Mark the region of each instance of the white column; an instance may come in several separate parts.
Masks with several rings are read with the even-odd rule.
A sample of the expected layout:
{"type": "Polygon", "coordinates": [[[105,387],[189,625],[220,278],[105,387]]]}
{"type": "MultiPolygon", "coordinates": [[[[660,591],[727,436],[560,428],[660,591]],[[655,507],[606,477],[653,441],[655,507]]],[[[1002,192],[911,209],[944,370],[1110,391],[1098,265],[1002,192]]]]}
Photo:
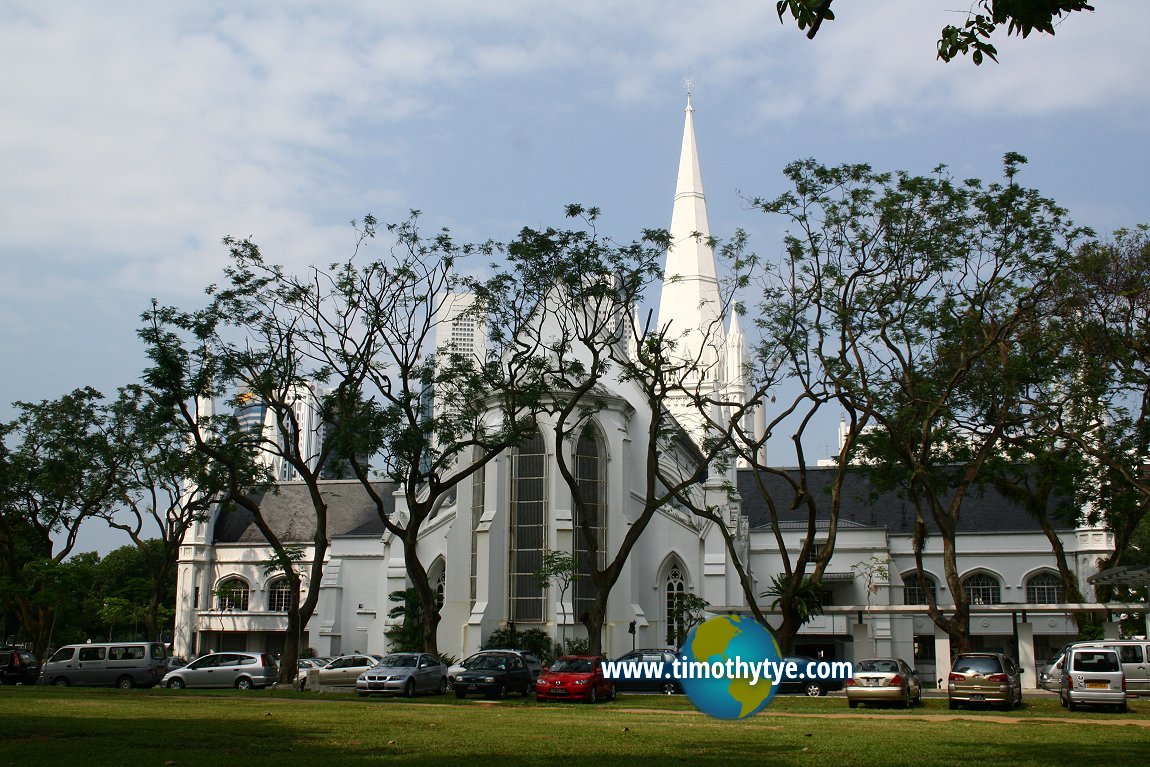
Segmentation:
{"type": "Polygon", "coordinates": [[[1033,625],[1028,622],[1021,622],[1016,625],[1018,641],[1019,666],[1023,673],[1021,679],[1023,689],[1037,689],[1038,677],[1034,654],[1034,634],[1033,625]]]}
{"type": "Polygon", "coordinates": [[[852,652],[853,653],[852,662],[857,663],[863,659],[872,657],[872,644],[870,635],[869,626],[865,623],[855,623],[850,626],[853,647],[852,652]]]}
{"type": "Polygon", "coordinates": [[[951,668],[951,643],[949,635],[941,629],[936,627],[934,639],[935,649],[936,680],[940,689],[946,689],[947,681],[951,668]]]}

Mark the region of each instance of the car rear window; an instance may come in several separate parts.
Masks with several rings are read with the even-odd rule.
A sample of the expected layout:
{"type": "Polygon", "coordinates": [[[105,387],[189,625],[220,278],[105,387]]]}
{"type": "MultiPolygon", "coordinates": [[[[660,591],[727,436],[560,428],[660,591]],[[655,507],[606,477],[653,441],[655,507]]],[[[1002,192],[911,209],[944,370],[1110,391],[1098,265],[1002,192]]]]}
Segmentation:
{"type": "Polygon", "coordinates": [[[986,674],[999,673],[1003,670],[997,658],[989,656],[972,656],[970,657],[959,657],[954,664],[954,671],[965,674],[974,673],[986,674]]]}
{"type": "Polygon", "coordinates": [[[1102,651],[1098,652],[1088,651],[1075,653],[1073,657],[1073,670],[1080,672],[1114,672],[1121,671],[1117,653],[1110,651],[1102,651]]]}

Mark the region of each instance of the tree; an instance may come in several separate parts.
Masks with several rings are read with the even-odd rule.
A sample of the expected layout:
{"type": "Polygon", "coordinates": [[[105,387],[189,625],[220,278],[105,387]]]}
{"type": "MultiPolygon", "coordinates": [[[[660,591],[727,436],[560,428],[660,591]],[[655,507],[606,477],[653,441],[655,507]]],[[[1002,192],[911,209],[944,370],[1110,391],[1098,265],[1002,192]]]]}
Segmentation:
{"type": "MultiPolygon", "coordinates": [[[[937,46],[938,58],[948,62],[956,56],[970,54],[975,65],[980,65],[985,57],[997,61],[997,49],[988,41],[995,30],[1005,26],[1008,35],[1019,35],[1025,38],[1035,31],[1051,35],[1055,35],[1055,20],[1075,12],[1094,10],[1093,6],[1082,0],[979,0],[975,5],[982,10],[968,12],[964,26],[947,25],[943,27],[937,46]]],[[[776,0],[776,10],[781,22],[789,12],[800,30],[806,30],[807,38],[814,39],[824,21],[832,21],[836,18],[831,8],[833,0],[776,0]]]]}
{"type": "Polygon", "coordinates": [[[573,581],[578,574],[578,564],[575,558],[569,553],[563,551],[551,550],[544,554],[542,564],[536,574],[542,588],[547,589],[554,583],[559,593],[557,604],[563,608],[565,614],[559,618],[560,630],[559,647],[565,650],[567,645],[566,634],[566,626],[568,622],[568,617],[566,613],[566,594],[573,581]]]}
{"type": "Polygon", "coordinates": [[[786,168],[796,190],[770,202],[757,201],[764,211],[785,214],[799,230],[786,238],[789,262],[844,286],[833,307],[821,299],[815,305],[826,310],[826,322],[841,323],[833,369],[836,397],[870,419],[874,427],[858,435],[863,466],[876,488],[900,488],[916,511],[914,545],[918,577],[924,578],[922,553],[928,536],[939,536],[946,582],[957,604],[950,616],[940,609],[933,594],[927,593],[929,615],[961,651],[968,646],[970,605],[957,571],[956,539],[964,498],[977,484],[988,461],[1001,450],[1004,435],[1025,429],[1039,372],[1032,361],[1035,326],[1055,291],[1055,277],[1061,273],[1076,242],[1084,235],[1053,202],[1014,183],[1023,158],[1011,153],[1005,157],[1006,184],[954,183],[940,167],[932,177],[877,174],[864,165],[827,168],[806,160],[786,168]]]}
{"type": "Polygon", "coordinates": [[[3,569],[0,589],[14,609],[21,631],[38,658],[44,655],[53,629],[55,608],[51,597],[54,572],[75,548],[79,528],[84,521],[107,511],[114,502],[114,486],[123,459],[112,447],[108,432],[108,411],[101,394],[90,387],[75,390],[55,400],[45,400],[38,403],[16,402],[17,416],[11,421],[0,425],[0,565],[3,569]]]}
{"type": "MultiPolygon", "coordinates": [[[[892,561],[890,557],[871,556],[869,559],[858,562],[851,566],[852,573],[862,578],[866,594],[867,604],[867,612],[869,615],[874,596],[878,594],[884,584],[889,583],[889,566],[892,561]]],[[[877,633],[872,638],[872,653],[877,655],[878,651],[877,633]]]]}
{"type": "Polygon", "coordinates": [[[697,594],[689,593],[676,595],[673,611],[673,626],[669,629],[668,642],[673,644],[676,648],[681,648],[691,630],[705,620],[705,612],[709,604],[706,600],[697,594]]]}

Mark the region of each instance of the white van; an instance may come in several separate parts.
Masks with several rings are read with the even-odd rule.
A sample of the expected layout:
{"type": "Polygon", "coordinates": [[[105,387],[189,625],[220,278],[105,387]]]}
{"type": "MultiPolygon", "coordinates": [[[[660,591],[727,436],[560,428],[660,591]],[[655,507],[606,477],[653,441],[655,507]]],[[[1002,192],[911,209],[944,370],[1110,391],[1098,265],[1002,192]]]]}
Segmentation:
{"type": "Polygon", "coordinates": [[[1123,673],[1117,650],[1111,647],[1074,645],[1066,652],[1060,691],[1060,703],[1073,712],[1081,704],[1114,706],[1121,713],[1127,712],[1127,681],[1123,673]]]}
{"type": "Polygon", "coordinates": [[[43,666],[39,683],[61,686],[79,685],[84,686],[114,686],[122,688],[149,687],[157,685],[167,671],[168,656],[164,644],[155,642],[122,642],[118,643],[94,643],[65,646],[56,651],[43,666]]]}

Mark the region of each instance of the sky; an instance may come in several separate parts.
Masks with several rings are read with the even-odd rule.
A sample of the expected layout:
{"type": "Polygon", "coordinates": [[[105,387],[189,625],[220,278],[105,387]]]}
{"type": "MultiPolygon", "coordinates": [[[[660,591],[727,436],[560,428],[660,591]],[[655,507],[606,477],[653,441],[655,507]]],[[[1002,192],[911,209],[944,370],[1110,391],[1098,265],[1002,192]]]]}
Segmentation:
{"type": "MultiPolygon", "coordinates": [[[[814,41],[775,15],[773,0],[581,2],[448,0],[332,2],[7,2],[0,8],[0,418],[11,418],[13,401],[39,401],[88,384],[108,394],[137,379],[146,362],[136,331],[151,300],[192,309],[200,305],[204,287],[221,279],[224,236],[251,237],[270,261],[295,269],[347,259],[355,246],[351,221],[370,213],[383,222],[398,222],[417,209],[426,230],[448,227],[458,241],[510,240],[522,226],[564,225],[563,206],[573,201],[601,208],[601,230],[623,241],[669,224],[689,77],[712,233],[721,238],[746,229],[754,251],[769,258],[781,250],[782,223],[752,209],[748,200],[786,192],[783,166],[802,157],[924,174],[945,163],[956,178],[998,179],[1008,150],[1030,158],[1019,182],[1039,189],[1099,233],[1149,222],[1150,128],[1150,49],[1140,37],[1150,25],[1150,2],[1110,0],[1060,23],[1055,36],[995,37],[1000,63],[937,62],[934,48],[941,26],[964,20],[945,0],[840,1],[814,41]]],[[[126,542],[91,528],[80,547],[103,549],[126,542]]]]}

